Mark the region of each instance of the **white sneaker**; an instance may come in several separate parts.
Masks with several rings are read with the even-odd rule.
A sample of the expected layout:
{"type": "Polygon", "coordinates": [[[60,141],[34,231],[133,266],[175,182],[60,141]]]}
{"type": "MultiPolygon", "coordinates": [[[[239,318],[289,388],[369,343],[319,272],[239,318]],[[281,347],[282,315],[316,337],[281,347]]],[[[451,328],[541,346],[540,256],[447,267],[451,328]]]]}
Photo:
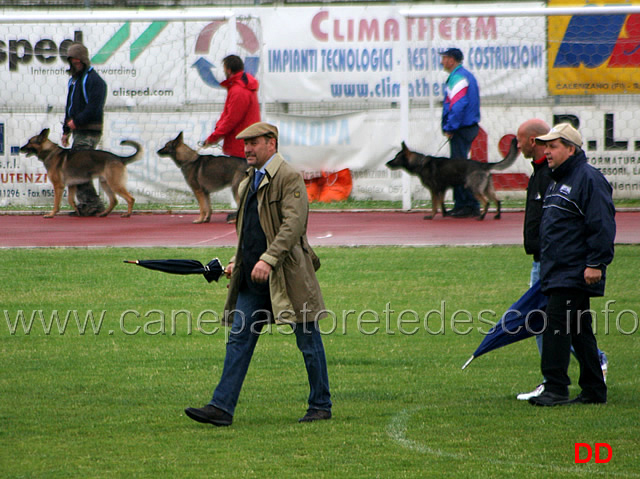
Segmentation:
{"type": "Polygon", "coordinates": [[[520,400],[528,400],[531,398],[540,396],[544,391],[545,387],[544,388],[544,384],[540,384],[532,391],[528,393],[522,393],[517,395],[517,399],[520,400]]]}

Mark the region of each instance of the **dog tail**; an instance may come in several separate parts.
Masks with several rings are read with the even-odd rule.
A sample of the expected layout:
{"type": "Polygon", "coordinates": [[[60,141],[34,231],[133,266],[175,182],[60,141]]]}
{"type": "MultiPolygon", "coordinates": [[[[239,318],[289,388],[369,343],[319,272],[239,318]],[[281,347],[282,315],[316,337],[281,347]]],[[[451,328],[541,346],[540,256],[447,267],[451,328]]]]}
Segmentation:
{"type": "Polygon", "coordinates": [[[517,144],[517,138],[514,137],[512,140],[509,151],[503,160],[499,162],[495,163],[484,163],[489,166],[491,170],[504,170],[510,167],[515,161],[519,154],[517,144]]]}
{"type": "Polygon", "coordinates": [[[136,149],[135,153],[127,157],[121,157],[122,161],[125,165],[136,161],[142,158],[143,150],[142,146],[138,143],[134,141],[130,140],[124,140],[120,142],[120,145],[125,146],[130,146],[136,149]]]}

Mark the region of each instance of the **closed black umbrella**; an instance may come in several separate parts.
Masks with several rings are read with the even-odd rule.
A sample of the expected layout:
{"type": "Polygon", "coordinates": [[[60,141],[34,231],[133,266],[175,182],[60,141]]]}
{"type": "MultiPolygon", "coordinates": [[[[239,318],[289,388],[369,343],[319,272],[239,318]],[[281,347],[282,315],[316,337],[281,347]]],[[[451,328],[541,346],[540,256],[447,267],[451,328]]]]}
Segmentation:
{"type": "Polygon", "coordinates": [[[224,269],[216,257],[206,265],[196,260],[184,259],[147,260],[123,261],[126,263],[135,264],[150,269],[173,274],[185,275],[190,274],[203,274],[205,278],[208,282],[217,281],[223,273],[224,269]]]}

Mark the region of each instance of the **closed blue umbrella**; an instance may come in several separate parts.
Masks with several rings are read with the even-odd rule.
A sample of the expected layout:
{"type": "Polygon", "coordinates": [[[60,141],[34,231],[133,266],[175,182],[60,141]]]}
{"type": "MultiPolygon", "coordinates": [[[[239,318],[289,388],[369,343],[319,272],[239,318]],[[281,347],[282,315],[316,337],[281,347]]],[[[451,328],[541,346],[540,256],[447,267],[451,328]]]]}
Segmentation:
{"type": "Polygon", "coordinates": [[[216,257],[206,265],[196,260],[184,259],[147,260],[123,261],[126,263],[135,264],[150,269],[164,272],[174,274],[184,275],[189,274],[203,274],[209,283],[213,281],[217,281],[223,273],[224,269],[216,257]]]}
{"type": "Polygon", "coordinates": [[[546,317],[544,311],[547,304],[547,297],[541,293],[540,281],[537,281],[521,298],[516,301],[488,333],[473,354],[462,367],[463,370],[470,364],[472,360],[490,351],[538,334],[542,332],[546,324],[546,317]]]}

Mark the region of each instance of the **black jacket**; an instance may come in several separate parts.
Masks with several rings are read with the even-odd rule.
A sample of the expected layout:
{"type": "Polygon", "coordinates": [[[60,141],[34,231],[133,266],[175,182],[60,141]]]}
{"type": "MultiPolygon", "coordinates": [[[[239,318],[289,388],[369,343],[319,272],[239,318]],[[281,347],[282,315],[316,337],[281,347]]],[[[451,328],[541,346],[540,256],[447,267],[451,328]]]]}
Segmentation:
{"type": "Polygon", "coordinates": [[[615,210],[612,199],[612,187],[600,172],[588,164],[584,152],[580,151],[551,172],[552,181],[545,196],[541,226],[541,277],[543,294],[554,288],[576,288],[586,291],[591,296],[604,296],[606,267],[614,258],[614,240],[616,231],[615,210]],[[584,280],[584,271],[587,266],[601,269],[603,273],[602,281],[588,286],[584,280]]]}
{"type": "Polygon", "coordinates": [[[72,118],[78,130],[86,130],[102,132],[103,126],[103,118],[104,106],[106,99],[106,84],[93,67],[88,67],[79,75],[74,76],[69,80],[63,132],[67,133],[71,132],[66,123],[72,118]]]}
{"type": "Polygon", "coordinates": [[[551,180],[550,173],[551,171],[545,158],[541,163],[532,162],[533,172],[528,183],[526,197],[524,225],[524,247],[527,254],[533,255],[534,261],[540,261],[540,226],[543,209],[543,202],[544,196],[551,180]]]}

